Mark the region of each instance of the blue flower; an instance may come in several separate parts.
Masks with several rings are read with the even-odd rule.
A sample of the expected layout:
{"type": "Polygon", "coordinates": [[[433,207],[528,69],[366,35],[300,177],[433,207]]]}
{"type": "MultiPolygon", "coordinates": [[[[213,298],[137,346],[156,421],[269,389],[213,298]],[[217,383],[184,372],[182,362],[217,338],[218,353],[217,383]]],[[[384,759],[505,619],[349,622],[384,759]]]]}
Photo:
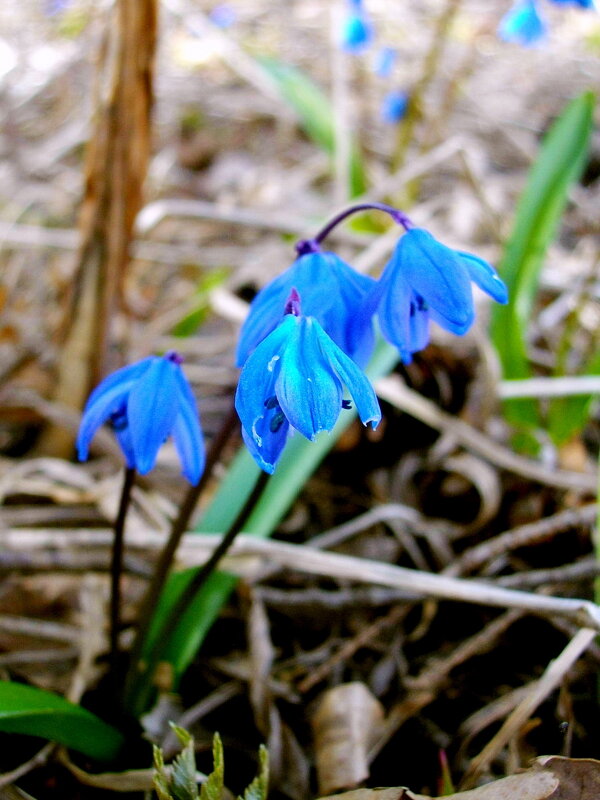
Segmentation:
{"type": "Polygon", "coordinates": [[[190,386],[181,368],[181,359],[176,353],[168,353],[164,357],[152,356],[118,370],[107,377],[91,393],[84,410],[77,441],[78,458],[82,461],[87,459],[89,446],[98,428],[105,422],[110,422],[123,452],[128,467],[137,469],[140,474],[145,474],[153,468],[160,448],[168,436],[172,435],[182,464],[184,476],[193,484],[197,484],[204,469],[204,445],[196,403],[190,386]]]}
{"type": "Polygon", "coordinates": [[[507,288],[490,264],[474,255],[452,249],[440,243],[426,230],[411,227],[401,238],[381,277],[377,287],[367,302],[368,309],[377,311],[382,335],[399,349],[403,362],[409,363],[413,354],[428,344],[430,319],[449,331],[459,335],[466,333],[473,323],[475,315],[471,286],[472,281],[499,303],[505,304],[508,300],[507,288]]]}
{"type": "Polygon", "coordinates": [[[546,24],[540,15],[534,0],[518,0],[501,19],[498,31],[499,37],[505,41],[528,46],[536,43],[545,37],[547,30],[546,24]]]}
{"type": "Polygon", "coordinates": [[[316,319],[337,345],[348,355],[362,366],[368,361],[375,343],[372,319],[359,313],[363,300],[373,289],[376,284],[373,278],[358,273],[332,252],[318,252],[302,254],[289,268],[260,291],[251,303],[249,314],[242,328],[237,353],[237,366],[243,366],[250,353],[275,329],[282,319],[284,307],[292,289],[296,289],[302,298],[303,313],[316,319]]]}
{"type": "Polygon", "coordinates": [[[399,90],[392,90],[385,95],[382,105],[381,112],[382,119],[387,123],[394,124],[402,120],[406,113],[409,97],[407,93],[399,90]]]}
{"type": "Polygon", "coordinates": [[[215,26],[222,29],[226,29],[230,27],[235,23],[237,15],[235,9],[226,3],[221,3],[212,8],[209,14],[209,18],[215,26]]]}
{"type": "Polygon", "coordinates": [[[373,69],[376,75],[383,78],[388,78],[391,74],[396,60],[397,54],[396,49],[389,46],[381,48],[377,54],[375,64],[373,69]]]}
{"type": "Polygon", "coordinates": [[[343,26],[341,36],[341,43],[344,50],[351,53],[357,54],[362,52],[368,47],[372,40],[373,36],[372,26],[366,15],[362,4],[362,0],[348,0],[349,8],[343,26]]]}
{"type": "Polygon", "coordinates": [[[299,315],[299,295],[292,289],[283,321],[261,342],[247,360],[242,370],[235,400],[236,408],[243,427],[243,437],[252,455],[263,470],[272,473],[285,445],[290,429],[294,429],[312,441],[320,431],[331,431],[335,424],[343,407],[348,407],[347,401],[343,400],[343,384],[353,398],[360,418],[364,424],[370,423],[374,428],[380,422],[381,414],[376,396],[369,381],[357,365],[329,337],[315,318],[299,315]]]}
{"type": "Polygon", "coordinates": [[[597,8],[595,0],[551,0],[554,4],[559,5],[568,5],[577,6],[586,9],[593,9],[597,8]]]}

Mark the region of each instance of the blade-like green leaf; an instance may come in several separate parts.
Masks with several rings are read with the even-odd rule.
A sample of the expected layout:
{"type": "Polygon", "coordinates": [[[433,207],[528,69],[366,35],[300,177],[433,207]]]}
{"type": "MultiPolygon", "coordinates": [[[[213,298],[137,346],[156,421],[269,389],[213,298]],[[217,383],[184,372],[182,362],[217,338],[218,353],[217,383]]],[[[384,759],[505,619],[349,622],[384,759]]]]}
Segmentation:
{"type": "MultiPolygon", "coordinates": [[[[179,619],[173,622],[168,636],[162,632],[180,595],[193,577],[195,570],[187,570],[170,576],[161,596],[141,657],[146,669],[139,674],[128,704],[132,714],[141,715],[149,706],[155,693],[152,677],[159,662],[170,664],[175,685],[189,665],[237,581],[236,576],[223,572],[216,572],[210,577],[179,619]]],[[[245,526],[243,531],[263,537],[269,536],[288,510],[308,478],[314,471],[342,433],[355,419],[355,412],[347,411],[341,417],[330,435],[322,434],[313,443],[298,435],[290,440],[273,476],[269,480],[245,526]]],[[[236,456],[228,473],[196,529],[200,534],[225,531],[236,518],[257,481],[260,471],[245,448],[236,456]]],[[[399,359],[396,350],[381,342],[367,370],[369,377],[374,379],[388,373],[399,359]]]]}
{"type": "MultiPolygon", "coordinates": [[[[498,269],[509,289],[510,303],[506,306],[495,306],[492,313],[491,333],[493,342],[499,354],[505,378],[526,378],[531,374],[527,351],[527,332],[535,298],[538,290],[539,276],[547,248],[554,238],[567,201],[570,188],[581,174],[586,160],[593,123],[594,93],[586,92],[571,102],[549,130],[543,142],[540,153],[530,172],[526,186],[518,204],[513,230],[498,269]]],[[[516,424],[539,425],[539,418],[536,400],[506,400],[507,417],[516,424]]]]}
{"type": "MultiPolygon", "coordinates": [[[[306,134],[330,156],[334,155],[336,146],[334,116],[330,101],[323,91],[303,72],[297,68],[273,58],[261,57],[258,62],[276,84],[282,96],[293,110],[306,134]]],[[[368,186],[358,147],[354,143],[350,157],[350,184],[352,196],[363,194],[368,186]]]]}
{"type": "Polygon", "coordinates": [[[242,798],[238,798],[238,800],[267,800],[269,779],[269,770],[268,749],[262,744],[259,750],[259,773],[246,789],[242,798]]]}
{"type": "Polygon", "coordinates": [[[222,800],[224,789],[224,763],[222,742],[218,732],[213,735],[213,769],[205,783],[202,784],[201,791],[200,800],[222,800]]]}
{"type": "Polygon", "coordinates": [[[9,681],[0,681],[0,731],[40,737],[63,745],[100,761],[109,761],[115,757],[124,744],[124,739],[120,732],[85,709],[70,702],[59,696],[44,690],[9,681]]]}
{"type": "MultiPolygon", "coordinates": [[[[547,417],[547,424],[549,433],[552,440],[557,446],[564,444],[584,427],[589,417],[590,409],[596,397],[588,395],[580,395],[550,400],[547,417]]],[[[600,353],[595,353],[582,370],[581,375],[600,375],[600,353]]]]}
{"type": "Polygon", "coordinates": [[[196,778],[195,750],[193,737],[184,729],[177,726],[172,726],[182,746],[182,750],[172,763],[171,778],[171,791],[174,800],[199,800],[199,795],[196,778]]]}

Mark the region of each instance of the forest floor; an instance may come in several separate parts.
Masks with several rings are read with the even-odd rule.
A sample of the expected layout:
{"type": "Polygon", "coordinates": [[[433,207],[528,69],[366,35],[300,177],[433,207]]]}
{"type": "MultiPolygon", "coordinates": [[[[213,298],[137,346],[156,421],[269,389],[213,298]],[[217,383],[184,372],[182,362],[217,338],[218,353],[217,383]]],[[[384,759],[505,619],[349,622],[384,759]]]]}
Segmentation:
{"type": "MultiPolygon", "coordinates": [[[[176,750],[167,720],[181,721],[195,736],[199,769],[208,773],[213,732],[224,739],[226,784],[237,795],[256,774],[258,746],[270,746],[273,797],[299,800],[353,787],[406,787],[429,796],[440,795],[444,774],[464,788],[516,773],[541,755],[598,758],[598,644],[589,637],[553,682],[547,668],[582,633],[574,616],[412,590],[382,578],[381,563],[545,597],[592,599],[599,568],[592,537],[600,425],[597,412],[559,448],[543,428],[537,456],[517,452],[501,399],[508,390],[486,330],[490,307],[479,293],[476,328],[460,339],[435,328],[430,346],[379,386],[384,420],[375,433],[353,425],[314,472],[270,540],[230,560],[242,577],[175,693],[166,693],[145,724],[170,759],[176,750]],[[323,549],[321,566],[286,551],[281,542],[305,552],[323,549]],[[347,746],[340,775],[327,770],[341,740],[347,746]],[[344,572],[335,555],[351,557],[352,573],[344,572]],[[524,719],[513,712],[536,697],[524,719]]],[[[232,20],[226,29],[211,23],[209,0],[164,0],[160,5],[151,160],[111,353],[117,363],[172,349],[182,351],[209,442],[229,410],[236,383],[235,344],[248,299],[294,260],[293,241],[313,235],[325,219],[351,202],[343,159],[331,157],[310,138],[260,62],[265,55],[296,66],[321,87],[338,126],[338,150],[358,141],[369,199],[403,204],[413,220],[448,244],[498,263],[512,227],[516,204],[545,132],[571,99],[600,85],[600,16],[544,2],[551,33],[537,48],[499,42],[495,30],[508,3],[495,0],[366,1],[377,38],[362,55],[343,53],[336,42],[344,5],[330,0],[231,0],[232,20]],[[399,153],[403,127],[381,120],[380,104],[391,89],[421,93],[421,109],[405,153],[399,153]],[[372,68],[382,46],[398,49],[391,77],[380,77],[372,68]],[[451,13],[433,71],[424,69],[442,16],[451,13]]],[[[23,0],[0,8],[0,478],[0,677],[47,689],[102,710],[97,690],[107,667],[108,538],[122,483],[121,455],[109,435],[99,438],[90,463],[81,464],[40,448],[40,433],[49,422],[76,430],[79,414],[52,401],[61,337],[75,264],[85,148],[93,118],[96,54],[111,18],[111,2],[23,0]]],[[[534,375],[551,376],[559,356],[574,374],[598,347],[600,147],[597,128],[583,178],[574,186],[556,239],[546,255],[528,331],[529,355],[534,375]]],[[[135,614],[157,548],[143,543],[165,535],[183,493],[175,450],[166,445],[154,470],[137,483],[128,525],[123,644],[129,646],[135,614]]],[[[106,797],[113,790],[85,787],[50,750],[19,779],[11,773],[40,749],[40,741],[4,735],[0,739],[0,791],[8,797],[106,797]]],[[[344,227],[331,239],[337,253],[359,269],[378,275],[394,245],[393,231],[344,227]]],[[[150,749],[132,747],[132,768],[150,767],[150,749]]],[[[199,563],[189,533],[179,564],[199,563]]],[[[224,453],[218,478],[242,441],[237,438],[224,453]]],[[[215,491],[215,480],[202,498],[197,519],[215,491]]],[[[81,768],[99,769],[73,756],[81,768]]]]}

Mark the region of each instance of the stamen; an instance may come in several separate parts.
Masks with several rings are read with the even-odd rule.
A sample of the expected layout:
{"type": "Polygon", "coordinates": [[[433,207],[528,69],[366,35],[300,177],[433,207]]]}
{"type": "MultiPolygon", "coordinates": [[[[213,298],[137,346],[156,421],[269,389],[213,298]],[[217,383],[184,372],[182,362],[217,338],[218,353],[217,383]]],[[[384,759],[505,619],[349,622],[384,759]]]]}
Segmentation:
{"type": "Polygon", "coordinates": [[[272,418],[269,425],[269,429],[272,433],[276,433],[280,430],[285,420],[285,414],[281,411],[276,412],[272,418]]]}
{"type": "Polygon", "coordinates": [[[342,402],[342,409],[351,410],[352,408],[352,402],[349,400],[343,399],[342,402]]]}
{"type": "Polygon", "coordinates": [[[110,417],[110,423],[113,429],[118,432],[125,430],[128,426],[128,422],[126,412],[126,408],[124,407],[113,413],[110,417]]]}
{"type": "Polygon", "coordinates": [[[264,403],[265,408],[269,409],[273,409],[279,407],[279,403],[277,397],[274,395],[265,400],[264,403]]]}

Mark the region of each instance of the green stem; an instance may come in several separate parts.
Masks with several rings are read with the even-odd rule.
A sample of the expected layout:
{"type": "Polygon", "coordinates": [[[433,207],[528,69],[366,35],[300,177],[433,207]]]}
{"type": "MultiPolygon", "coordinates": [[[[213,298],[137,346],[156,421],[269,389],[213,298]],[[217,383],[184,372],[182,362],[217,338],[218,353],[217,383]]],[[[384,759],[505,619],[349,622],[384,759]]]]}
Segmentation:
{"type": "Polygon", "coordinates": [[[398,136],[392,162],[392,168],[395,173],[403,165],[409,145],[412,141],[415,128],[423,117],[423,100],[426,89],[435,77],[441,57],[448,39],[447,35],[450,26],[463,0],[448,0],[447,5],[438,20],[430,49],[426,55],[421,76],[410,93],[407,112],[404,122],[398,129],[398,136]]]}

